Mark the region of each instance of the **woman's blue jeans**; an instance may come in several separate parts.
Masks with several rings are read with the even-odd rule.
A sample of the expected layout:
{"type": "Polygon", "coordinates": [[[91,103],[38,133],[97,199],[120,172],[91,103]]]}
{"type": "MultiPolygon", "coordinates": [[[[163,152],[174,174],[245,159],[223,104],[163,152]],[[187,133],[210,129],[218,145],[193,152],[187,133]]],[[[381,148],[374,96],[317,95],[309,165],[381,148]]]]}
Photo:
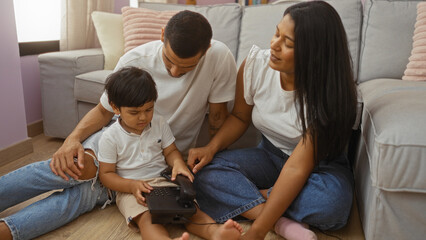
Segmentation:
{"type": "MultiPolygon", "coordinates": [[[[14,240],[21,239],[31,239],[60,227],[76,218],[82,214],[91,210],[98,204],[105,204],[108,200],[108,190],[95,179],[84,181],[80,181],[72,179],[67,181],[56,175],[51,171],[49,164],[51,160],[47,160],[30,164],[0,177],[0,212],[10,207],[46,192],[53,190],[63,189],[63,191],[55,192],[47,198],[37,201],[14,214],[1,219],[0,220],[5,222],[11,231],[14,240]]],[[[89,148],[97,152],[97,147],[98,139],[101,133],[99,132],[87,139],[83,145],[85,148],[89,148]]]]}
{"type": "MultiPolygon", "coordinates": [[[[271,190],[280,173],[286,161],[288,156],[271,144],[264,136],[261,142],[256,148],[243,149],[224,151],[216,154],[213,161],[196,174],[194,184],[197,194],[197,200],[201,209],[218,222],[222,222],[239,215],[266,201],[258,190],[267,189],[271,190]]],[[[353,175],[346,157],[343,155],[327,163],[323,161],[315,168],[301,191],[283,215],[297,221],[305,223],[323,230],[331,230],[338,229],[346,225],[352,205],[353,195],[353,175]]]]}

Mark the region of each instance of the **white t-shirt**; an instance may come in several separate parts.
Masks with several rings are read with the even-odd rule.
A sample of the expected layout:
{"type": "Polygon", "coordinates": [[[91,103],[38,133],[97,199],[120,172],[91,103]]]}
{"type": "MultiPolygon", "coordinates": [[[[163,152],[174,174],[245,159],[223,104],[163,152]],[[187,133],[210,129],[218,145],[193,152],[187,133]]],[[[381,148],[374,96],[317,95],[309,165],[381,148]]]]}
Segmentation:
{"type": "MultiPolygon", "coordinates": [[[[142,69],[150,73],[156,83],[158,92],[158,98],[155,105],[155,112],[159,115],[163,116],[169,124],[176,139],[176,144],[179,149],[185,156],[190,148],[194,147],[203,121],[208,108],[208,103],[220,103],[230,101],[234,99],[235,89],[235,82],[237,70],[234,58],[232,54],[225,44],[218,41],[212,40],[211,46],[202,58],[196,68],[189,72],[179,78],[174,78],[169,75],[164,64],[162,56],[162,48],[163,44],[160,40],[147,43],[133,49],[120,58],[115,70],[128,66],[134,66],[142,69]]],[[[105,91],[100,100],[103,107],[112,112],[112,108],[109,105],[105,91]]]]}
{"type": "Polygon", "coordinates": [[[296,105],[294,101],[294,91],[286,91],[282,89],[280,81],[280,72],[269,68],[270,50],[262,50],[258,47],[254,45],[247,56],[244,71],[244,98],[247,104],[253,105],[252,120],[255,127],[274,145],[288,155],[290,155],[301,138],[302,134],[302,128],[297,113],[296,105]]]}
{"type": "Polygon", "coordinates": [[[163,118],[154,114],[152,121],[143,131],[141,135],[126,131],[121,125],[119,119],[103,132],[99,142],[99,147],[98,160],[102,162],[116,164],[116,171],[119,176],[129,179],[145,179],[149,178],[160,177],[160,173],[168,167],[163,154],[163,149],[171,145],[175,140],[169,126],[163,118]]]}

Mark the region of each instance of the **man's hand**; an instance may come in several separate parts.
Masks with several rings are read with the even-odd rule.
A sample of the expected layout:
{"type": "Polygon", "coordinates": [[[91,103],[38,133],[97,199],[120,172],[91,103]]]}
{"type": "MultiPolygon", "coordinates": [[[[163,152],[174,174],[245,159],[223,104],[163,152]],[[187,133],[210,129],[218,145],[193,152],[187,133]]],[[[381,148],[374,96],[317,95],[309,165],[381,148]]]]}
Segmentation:
{"type": "Polygon", "coordinates": [[[144,206],[147,206],[145,197],[144,197],[142,193],[144,192],[147,193],[151,193],[149,192],[154,188],[144,181],[140,180],[134,180],[133,182],[132,180],[132,185],[131,187],[132,193],[135,197],[138,203],[144,206]]]}
{"type": "Polygon", "coordinates": [[[72,139],[66,139],[62,146],[55,152],[52,158],[50,165],[52,172],[56,175],[61,177],[68,182],[69,178],[66,174],[75,179],[79,179],[79,176],[81,176],[81,172],[79,169],[84,169],[84,149],[80,142],[72,139]],[[74,162],[74,157],[77,157],[78,168],[74,162]]]}
{"type": "Polygon", "coordinates": [[[199,170],[200,170],[206,165],[211,162],[215,153],[215,152],[206,146],[206,147],[197,148],[193,148],[189,150],[188,158],[187,163],[190,168],[195,175],[199,170]]]}

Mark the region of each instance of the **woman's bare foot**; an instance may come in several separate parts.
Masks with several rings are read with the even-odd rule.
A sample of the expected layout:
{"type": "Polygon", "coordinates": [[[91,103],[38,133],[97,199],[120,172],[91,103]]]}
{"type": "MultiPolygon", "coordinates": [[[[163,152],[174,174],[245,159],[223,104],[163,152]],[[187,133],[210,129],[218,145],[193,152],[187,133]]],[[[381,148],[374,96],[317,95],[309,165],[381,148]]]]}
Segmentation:
{"type": "Polygon", "coordinates": [[[229,219],[222,225],[217,230],[212,237],[213,240],[221,240],[225,239],[228,240],[239,239],[239,238],[241,235],[243,229],[242,228],[239,224],[231,219],[229,219]]]}
{"type": "Polygon", "coordinates": [[[185,232],[184,232],[181,237],[174,239],[177,240],[189,240],[189,236],[190,237],[189,233],[185,232]]]}

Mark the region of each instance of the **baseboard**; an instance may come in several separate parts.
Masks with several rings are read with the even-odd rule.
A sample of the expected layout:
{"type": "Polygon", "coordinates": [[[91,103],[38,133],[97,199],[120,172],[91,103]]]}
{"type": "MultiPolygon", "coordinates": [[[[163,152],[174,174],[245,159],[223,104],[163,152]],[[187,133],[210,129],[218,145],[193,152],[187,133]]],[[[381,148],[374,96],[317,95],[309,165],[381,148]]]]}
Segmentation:
{"type": "Polygon", "coordinates": [[[0,150],[0,166],[4,165],[22,157],[33,152],[33,147],[32,140],[33,139],[29,138],[25,140],[6,148],[0,150]]]}
{"type": "Polygon", "coordinates": [[[27,125],[27,131],[28,137],[34,137],[43,133],[43,122],[44,121],[40,120],[38,121],[37,121],[27,125]]]}

